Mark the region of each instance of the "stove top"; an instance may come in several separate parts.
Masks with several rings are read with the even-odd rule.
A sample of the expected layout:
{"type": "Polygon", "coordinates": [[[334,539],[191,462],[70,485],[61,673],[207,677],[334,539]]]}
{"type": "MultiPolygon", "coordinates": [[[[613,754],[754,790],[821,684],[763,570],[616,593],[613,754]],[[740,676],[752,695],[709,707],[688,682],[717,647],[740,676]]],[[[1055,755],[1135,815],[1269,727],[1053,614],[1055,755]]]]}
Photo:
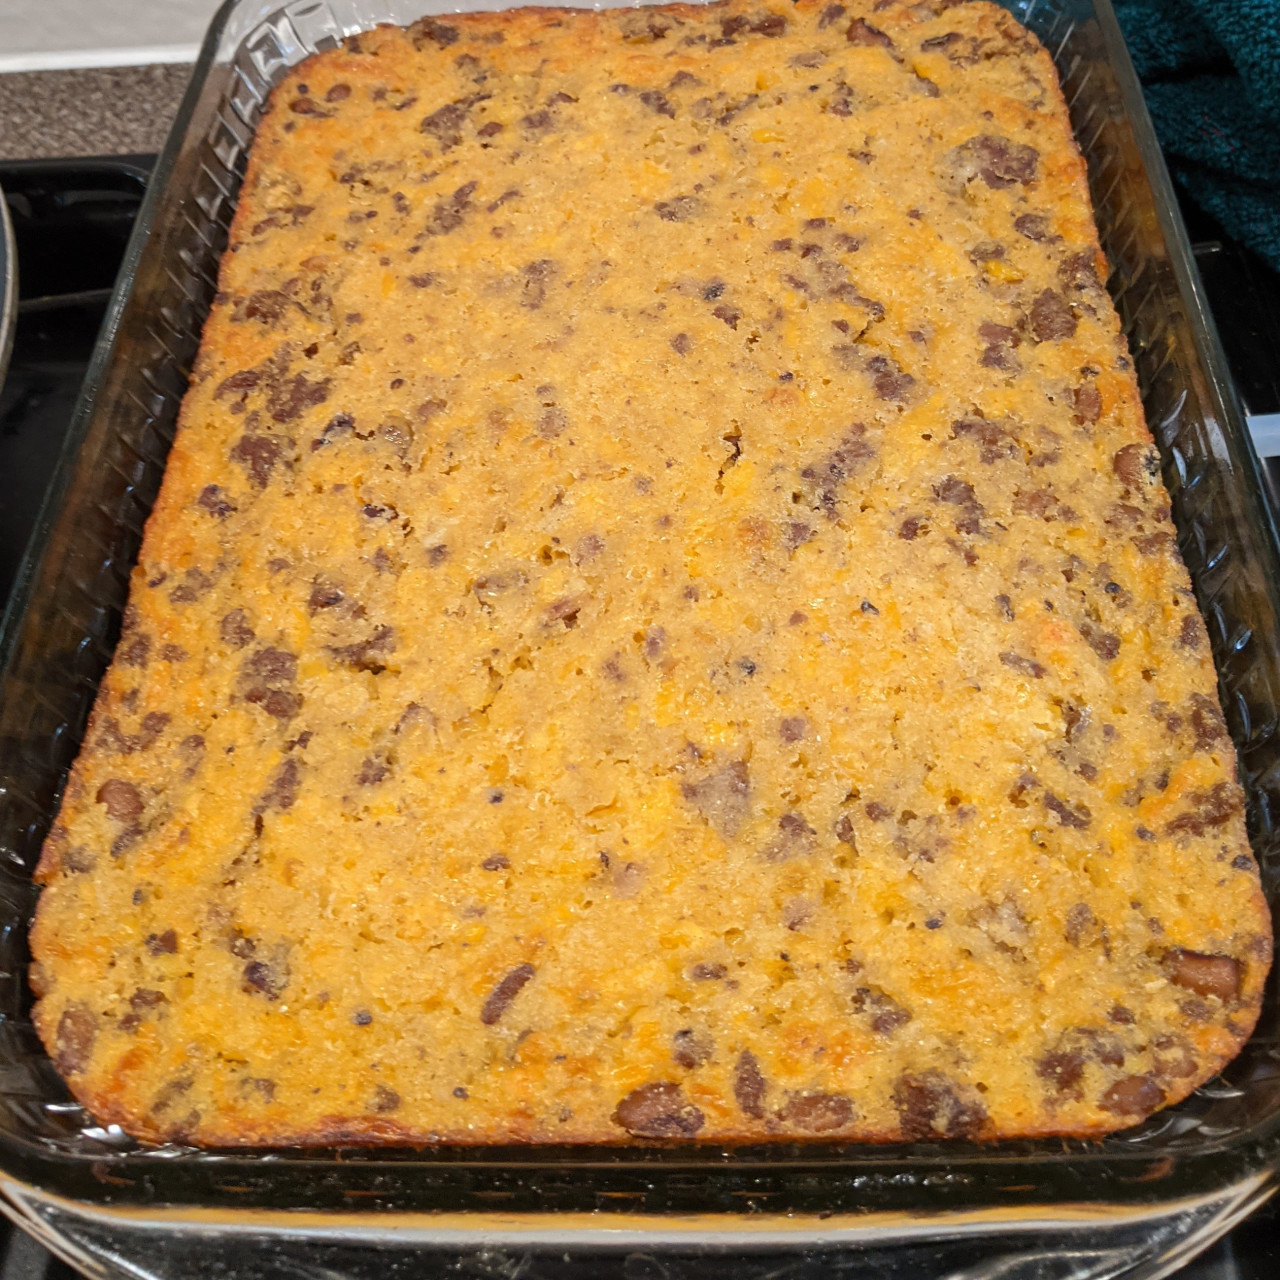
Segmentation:
{"type": "Polygon", "coordinates": [[[150,156],[103,160],[0,162],[0,190],[4,190],[17,246],[19,298],[16,330],[8,374],[0,388],[0,601],[6,600],[56,461],[154,159],[150,156]]]}
{"type": "MultiPolygon", "coordinates": [[[[8,204],[17,243],[19,286],[18,320],[9,372],[0,391],[0,602],[6,600],[60,450],[123,252],[154,162],[152,155],[131,157],[0,163],[0,185],[8,204]]],[[[1247,412],[1266,430],[1271,421],[1280,453],[1280,279],[1255,257],[1229,241],[1205,215],[1185,209],[1204,281],[1247,412]]],[[[1274,1280],[1280,1273],[1280,1196],[1175,1276],[1177,1280],[1274,1280]]],[[[0,1218],[0,1280],[74,1280],[75,1272],[0,1218]]],[[[542,1258],[520,1273],[527,1280],[554,1280],[558,1268],[554,1258],[542,1258]]],[[[1267,462],[1273,508],[1280,520],[1280,459],[1267,462]]]]}

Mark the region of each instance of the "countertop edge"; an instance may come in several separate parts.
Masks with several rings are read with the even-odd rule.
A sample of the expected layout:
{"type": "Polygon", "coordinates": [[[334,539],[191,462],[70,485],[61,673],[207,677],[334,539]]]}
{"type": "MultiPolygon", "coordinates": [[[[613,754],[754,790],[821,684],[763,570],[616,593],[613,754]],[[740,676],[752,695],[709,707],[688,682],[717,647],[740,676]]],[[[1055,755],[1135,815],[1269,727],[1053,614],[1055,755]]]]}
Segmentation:
{"type": "Polygon", "coordinates": [[[166,137],[191,74],[194,64],[169,62],[142,66],[59,69],[0,74],[0,118],[6,126],[0,132],[0,160],[136,154],[159,151],[166,137]]]}

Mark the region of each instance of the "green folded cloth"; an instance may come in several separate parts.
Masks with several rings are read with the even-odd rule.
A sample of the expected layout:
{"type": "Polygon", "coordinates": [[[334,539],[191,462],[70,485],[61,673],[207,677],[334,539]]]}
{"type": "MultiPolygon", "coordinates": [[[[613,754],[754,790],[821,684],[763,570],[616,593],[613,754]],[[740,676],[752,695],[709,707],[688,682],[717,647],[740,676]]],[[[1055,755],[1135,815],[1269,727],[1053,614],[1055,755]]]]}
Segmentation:
{"type": "Polygon", "coordinates": [[[1146,95],[1159,139],[1174,179],[1237,240],[1255,250],[1280,272],[1280,0],[1116,0],[1115,8],[1146,95]]]}

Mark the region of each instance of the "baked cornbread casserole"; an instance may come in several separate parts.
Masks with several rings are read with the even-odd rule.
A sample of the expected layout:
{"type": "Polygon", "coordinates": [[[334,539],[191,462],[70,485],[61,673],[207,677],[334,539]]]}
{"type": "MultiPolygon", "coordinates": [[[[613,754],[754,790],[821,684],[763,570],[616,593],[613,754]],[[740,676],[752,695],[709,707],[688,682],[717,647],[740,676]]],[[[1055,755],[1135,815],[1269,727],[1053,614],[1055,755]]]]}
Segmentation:
{"type": "Polygon", "coordinates": [[[33,944],[37,1026],[59,1070],[95,1117],[145,1139],[211,1144],[971,1139],[1108,1132],[1185,1096],[1234,1056],[1256,1021],[1272,943],[1213,669],[1105,276],[1080,158],[1050,57],[1006,12],[991,3],[733,0],[594,13],[541,9],[442,17],[365,33],[293,69],[263,117],[162,490],[133,577],[123,633],[42,859],[33,944]]]}

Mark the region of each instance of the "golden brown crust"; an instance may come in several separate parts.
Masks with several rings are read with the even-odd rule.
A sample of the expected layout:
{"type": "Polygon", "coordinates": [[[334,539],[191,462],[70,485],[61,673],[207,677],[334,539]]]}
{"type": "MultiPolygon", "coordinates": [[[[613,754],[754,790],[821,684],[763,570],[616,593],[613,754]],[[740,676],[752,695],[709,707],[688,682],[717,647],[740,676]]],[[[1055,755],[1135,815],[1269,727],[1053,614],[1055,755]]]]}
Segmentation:
{"type": "Polygon", "coordinates": [[[1181,564],[1091,218],[1083,167],[1048,54],[998,6],[729,3],[710,6],[460,15],[365,34],[294,69],[273,94],[256,141],[162,491],[148,525],[123,636],[36,874],[45,887],[32,937],[37,1026],[58,1067],[93,1114],[142,1138],[222,1145],[933,1139],[1106,1133],[1183,1097],[1237,1053],[1257,1018],[1272,945],[1205,635],[1181,564]]]}

